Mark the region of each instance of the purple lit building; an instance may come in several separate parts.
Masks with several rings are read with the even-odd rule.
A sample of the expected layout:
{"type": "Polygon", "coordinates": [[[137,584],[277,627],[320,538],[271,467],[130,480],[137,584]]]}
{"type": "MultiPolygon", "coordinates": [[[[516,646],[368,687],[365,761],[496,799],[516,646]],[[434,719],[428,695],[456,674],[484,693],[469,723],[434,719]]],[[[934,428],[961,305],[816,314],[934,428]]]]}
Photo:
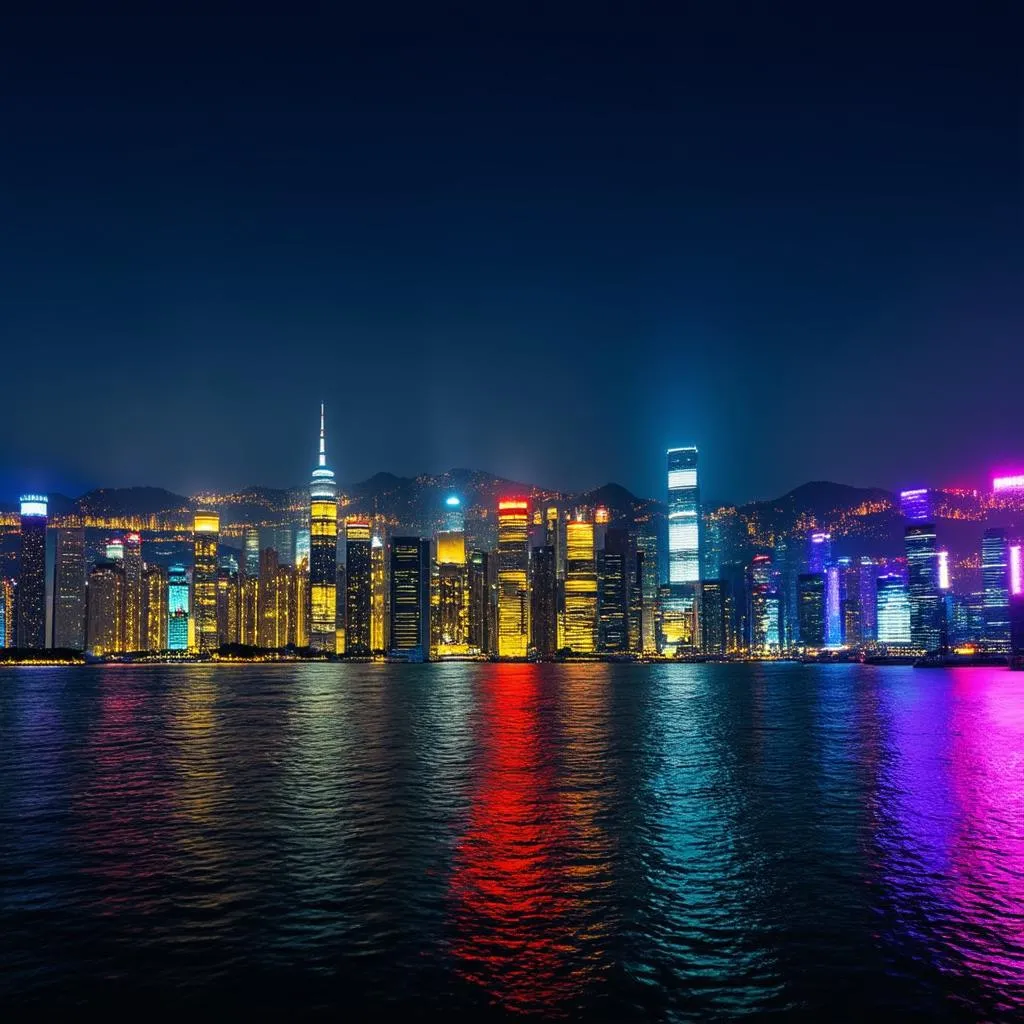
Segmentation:
{"type": "Polygon", "coordinates": [[[912,522],[926,522],[931,520],[931,507],[930,492],[926,487],[900,491],[900,509],[905,520],[912,522]]]}

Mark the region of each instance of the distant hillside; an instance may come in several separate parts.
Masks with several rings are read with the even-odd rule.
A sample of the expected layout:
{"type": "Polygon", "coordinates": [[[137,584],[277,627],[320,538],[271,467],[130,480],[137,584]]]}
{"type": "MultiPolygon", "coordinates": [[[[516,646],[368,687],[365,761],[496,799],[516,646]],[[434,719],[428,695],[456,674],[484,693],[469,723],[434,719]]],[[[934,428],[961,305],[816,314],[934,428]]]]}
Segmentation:
{"type": "Polygon", "coordinates": [[[796,518],[802,515],[810,516],[825,522],[835,511],[852,509],[862,505],[894,505],[895,498],[890,492],[876,488],[859,488],[827,481],[815,481],[801,485],[781,497],[772,500],[753,502],[741,507],[745,510],[757,510],[764,513],[773,513],[796,518]]]}
{"type": "Polygon", "coordinates": [[[129,488],[98,489],[81,496],[76,503],[78,511],[83,514],[99,516],[141,516],[179,511],[190,508],[192,503],[189,498],[155,487],[133,487],[129,488]]]}

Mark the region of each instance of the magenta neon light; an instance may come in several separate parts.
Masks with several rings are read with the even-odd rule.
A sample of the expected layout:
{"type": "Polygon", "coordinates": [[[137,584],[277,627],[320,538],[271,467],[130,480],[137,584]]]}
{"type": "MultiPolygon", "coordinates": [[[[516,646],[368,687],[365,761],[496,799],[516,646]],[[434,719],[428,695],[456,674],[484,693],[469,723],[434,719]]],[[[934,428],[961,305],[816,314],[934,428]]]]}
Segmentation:
{"type": "Polygon", "coordinates": [[[993,491],[1024,490],[1024,474],[1018,474],[1009,476],[995,477],[992,482],[993,491]]]}
{"type": "Polygon", "coordinates": [[[948,590],[950,586],[949,565],[949,552],[941,549],[938,553],[938,585],[940,590],[948,590]]]}
{"type": "Polygon", "coordinates": [[[1011,546],[1009,550],[1010,558],[1010,590],[1012,595],[1020,595],[1024,590],[1024,568],[1022,568],[1022,547],[1019,543],[1011,546]]]}

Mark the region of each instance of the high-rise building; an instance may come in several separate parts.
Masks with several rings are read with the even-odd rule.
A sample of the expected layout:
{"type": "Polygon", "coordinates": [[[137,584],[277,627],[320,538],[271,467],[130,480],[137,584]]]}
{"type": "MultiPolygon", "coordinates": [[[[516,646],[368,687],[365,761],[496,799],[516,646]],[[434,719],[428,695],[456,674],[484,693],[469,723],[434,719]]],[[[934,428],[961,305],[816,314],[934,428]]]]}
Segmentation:
{"type": "Polygon", "coordinates": [[[123,651],[124,628],[123,624],[124,604],[124,570],[117,561],[105,559],[96,563],[88,577],[87,600],[87,650],[96,657],[123,651]]]}
{"type": "Polygon", "coordinates": [[[667,453],[668,485],[668,524],[669,584],[696,584],[700,578],[700,502],[698,476],[698,451],[696,447],[670,448],[667,453]]]}
{"type": "Polygon", "coordinates": [[[575,518],[566,524],[566,572],[564,586],[563,646],[576,654],[591,654],[597,650],[598,581],[594,535],[594,523],[580,518],[575,518]]]}
{"type": "Polygon", "coordinates": [[[823,531],[815,531],[810,534],[809,541],[808,564],[808,572],[814,574],[823,574],[832,563],[831,544],[831,534],[823,531]]]}
{"type": "Polygon", "coordinates": [[[637,537],[638,554],[641,558],[640,567],[642,652],[646,655],[656,655],[658,648],[656,622],[657,618],[659,580],[657,534],[654,522],[646,522],[642,527],[637,537]]]}
{"type": "Polygon", "coordinates": [[[28,494],[21,497],[20,504],[21,515],[20,519],[21,531],[20,564],[16,602],[17,621],[16,644],[19,648],[42,649],[46,646],[46,555],[47,499],[45,495],[28,494]]]}
{"type": "Polygon", "coordinates": [[[877,605],[876,584],[878,573],[878,567],[870,557],[863,556],[859,559],[858,566],[859,577],[858,586],[858,592],[861,620],[861,642],[869,642],[877,637],[877,605]]]}
{"type": "Polygon", "coordinates": [[[390,579],[390,655],[412,661],[425,661],[429,655],[430,631],[430,543],[417,537],[401,536],[391,538],[390,579]]]}
{"type": "Polygon", "coordinates": [[[197,511],[194,516],[193,535],[194,541],[193,594],[193,610],[195,622],[195,643],[199,653],[211,653],[220,646],[217,618],[217,579],[218,569],[217,554],[219,538],[219,515],[215,512],[197,511]]]}
{"type": "Polygon", "coordinates": [[[143,565],[140,533],[129,533],[124,538],[122,567],[124,574],[124,610],[122,627],[124,631],[123,650],[131,652],[143,650],[142,615],[143,593],[143,565]]]}
{"type": "Polygon", "coordinates": [[[888,574],[878,578],[876,587],[877,603],[877,639],[880,644],[895,646],[910,646],[912,642],[911,604],[907,586],[899,575],[888,574]]]}
{"type": "Polygon", "coordinates": [[[372,607],[373,589],[372,572],[371,523],[365,520],[348,520],[345,525],[346,537],[346,599],[345,654],[364,657],[371,655],[372,649],[372,607]]]}
{"type": "Polygon", "coordinates": [[[632,545],[628,531],[615,527],[608,527],[605,532],[603,547],[598,553],[599,597],[598,615],[599,619],[598,640],[599,650],[605,653],[624,654],[630,650],[630,600],[636,560],[633,556],[632,545]]]}
{"type": "Polygon", "coordinates": [[[385,651],[387,646],[387,604],[388,600],[386,550],[382,539],[374,534],[371,541],[371,650],[375,653],[385,651]]]}
{"type": "Polygon", "coordinates": [[[337,639],[337,489],[333,471],[327,466],[325,441],[324,406],[321,404],[318,464],[312,475],[310,490],[310,645],[313,649],[332,653],[336,651],[337,639]]]}
{"type": "Polygon", "coordinates": [[[531,632],[530,627],[529,560],[528,542],[529,530],[529,502],[524,498],[500,499],[498,506],[498,569],[497,652],[499,657],[523,658],[527,656],[531,632]]]}
{"type": "Polygon", "coordinates": [[[15,646],[15,597],[16,585],[14,580],[8,577],[0,577],[0,647],[9,648],[15,646]]]}
{"type": "Polygon", "coordinates": [[[244,529],[243,539],[244,549],[244,569],[246,576],[252,579],[257,579],[259,575],[261,546],[259,527],[249,526],[244,529]]]}
{"type": "Polygon", "coordinates": [[[168,623],[166,649],[173,651],[185,651],[189,648],[190,592],[188,576],[185,567],[179,564],[169,566],[167,595],[168,623]]]}
{"type": "Polygon", "coordinates": [[[988,653],[1003,654],[1010,652],[1010,628],[1009,605],[1010,589],[1009,566],[1009,547],[1005,532],[1000,529],[989,529],[984,532],[982,543],[982,578],[984,594],[984,625],[983,646],[988,653]]]}
{"type": "Polygon", "coordinates": [[[750,651],[755,654],[777,654],[781,646],[781,608],[771,554],[759,554],[753,558],[748,571],[749,618],[750,628],[750,651]]]}
{"type": "Polygon", "coordinates": [[[435,656],[441,657],[466,654],[469,649],[468,622],[468,577],[466,555],[465,521],[460,500],[455,494],[446,498],[441,530],[436,535],[436,585],[432,608],[432,651],[435,656]]]}
{"type": "Polygon", "coordinates": [[[469,609],[468,620],[470,648],[480,654],[491,654],[494,631],[492,627],[491,592],[489,575],[490,561],[487,552],[475,550],[470,553],[468,564],[469,588],[469,609]]]}
{"type": "Polygon", "coordinates": [[[929,522],[931,518],[931,509],[930,492],[926,487],[900,491],[900,506],[903,517],[910,522],[929,522]]]}
{"type": "Polygon", "coordinates": [[[842,588],[843,578],[838,564],[829,564],[825,569],[825,609],[826,645],[830,647],[840,647],[843,642],[843,623],[842,612],[843,592],[842,588]]]}
{"type": "MultiPolygon", "coordinates": [[[[256,572],[251,575],[248,567],[240,583],[239,616],[239,642],[244,645],[253,646],[259,646],[259,567],[257,562],[256,572]]],[[[245,557],[248,566],[248,550],[245,557]]]]}
{"type": "Polygon", "coordinates": [[[289,641],[289,582],[286,565],[282,567],[276,547],[267,547],[261,552],[258,594],[258,646],[270,649],[278,649],[286,647],[289,641]]]}
{"type": "Polygon", "coordinates": [[[53,596],[53,647],[80,650],[85,649],[86,579],[84,528],[80,527],[66,527],[56,531],[56,543],[53,596]]]}
{"type": "Polygon", "coordinates": [[[908,589],[911,612],[911,641],[915,647],[930,652],[940,648],[942,634],[941,623],[942,610],[938,585],[938,563],[935,526],[931,524],[920,523],[908,526],[905,532],[905,541],[908,570],[908,589]]]}
{"type": "Polygon", "coordinates": [[[558,636],[558,586],[555,547],[546,544],[532,548],[531,622],[533,631],[533,647],[538,657],[545,659],[553,658],[557,654],[558,636]]]}
{"type": "Polygon", "coordinates": [[[723,656],[727,650],[726,607],[726,583],[719,579],[703,580],[700,585],[701,601],[701,648],[704,654],[714,656],[723,656]]]}
{"type": "Polygon", "coordinates": [[[238,572],[231,568],[222,566],[218,571],[217,582],[217,630],[220,644],[235,644],[240,642],[240,597],[241,591],[238,572]]]}
{"type": "Polygon", "coordinates": [[[168,616],[168,574],[160,565],[146,564],[143,570],[142,643],[142,650],[153,652],[167,650],[168,616]]]}
{"type": "Polygon", "coordinates": [[[822,573],[805,573],[798,576],[798,601],[799,643],[806,647],[824,647],[826,639],[826,576],[822,573]]]}

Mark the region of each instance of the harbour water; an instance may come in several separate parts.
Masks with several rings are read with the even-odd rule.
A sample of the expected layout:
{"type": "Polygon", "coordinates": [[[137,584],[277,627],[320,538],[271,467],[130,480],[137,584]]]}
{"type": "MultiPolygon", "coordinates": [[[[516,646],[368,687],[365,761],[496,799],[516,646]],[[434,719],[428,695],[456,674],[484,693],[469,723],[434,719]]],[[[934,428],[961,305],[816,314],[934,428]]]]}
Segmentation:
{"type": "Polygon", "coordinates": [[[284,664],[0,669],[0,1008],[188,1012],[393,1012],[414,1019],[500,1019],[530,1015],[624,1021],[717,1019],[774,1014],[795,1019],[1009,1020],[1024,1014],[1024,674],[1000,669],[917,670],[907,667],[766,665],[284,664]]]}

